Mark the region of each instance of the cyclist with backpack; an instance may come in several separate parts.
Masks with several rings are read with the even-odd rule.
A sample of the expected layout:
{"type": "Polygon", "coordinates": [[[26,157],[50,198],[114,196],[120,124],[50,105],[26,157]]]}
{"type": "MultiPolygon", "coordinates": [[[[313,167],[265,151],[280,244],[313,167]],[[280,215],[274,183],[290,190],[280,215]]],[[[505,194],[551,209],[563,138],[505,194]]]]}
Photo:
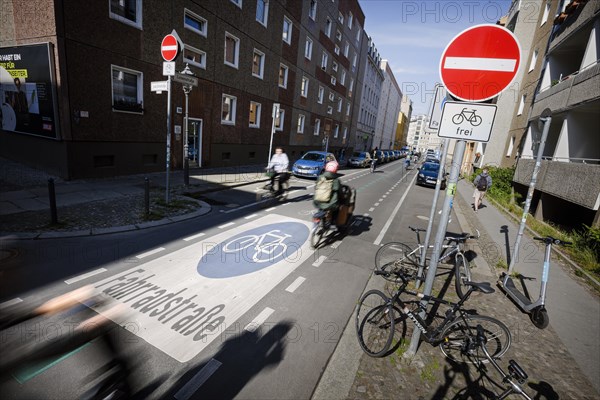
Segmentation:
{"type": "Polygon", "coordinates": [[[483,199],[487,191],[492,185],[492,179],[488,172],[488,168],[483,168],[482,172],[475,178],[474,182],[475,190],[473,195],[474,199],[474,209],[476,213],[481,205],[483,199]]]}
{"type": "Polygon", "coordinates": [[[341,185],[339,178],[339,174],[337,173],[339,165],[336,161],[330,161],[325,166],[325,170],[317,179],[315,187],[315,192],[313,200],[313,204],[320,210],[327,211],[331,211],[333,214],[333,219],[335,220],[337,211],[339,207],[338,196],[341,185]]]}

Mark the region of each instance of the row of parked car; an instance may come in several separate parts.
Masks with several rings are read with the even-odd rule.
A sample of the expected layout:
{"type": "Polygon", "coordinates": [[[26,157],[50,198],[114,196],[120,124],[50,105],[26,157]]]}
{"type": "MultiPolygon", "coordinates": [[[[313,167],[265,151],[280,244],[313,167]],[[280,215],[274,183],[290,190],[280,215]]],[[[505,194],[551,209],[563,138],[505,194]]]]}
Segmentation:
{"type": "MultiPolygon", "coordinates": [[[[372,156],[370,152],[354,152],[348,163],[349,166],[354,167],[366,168],[366,167],[370,166],[372,160],[372,156]]],[[[378,150],[377,157],[377,164],[385,163],[399,159],[407,156],[399,150],[378,150]]]]}

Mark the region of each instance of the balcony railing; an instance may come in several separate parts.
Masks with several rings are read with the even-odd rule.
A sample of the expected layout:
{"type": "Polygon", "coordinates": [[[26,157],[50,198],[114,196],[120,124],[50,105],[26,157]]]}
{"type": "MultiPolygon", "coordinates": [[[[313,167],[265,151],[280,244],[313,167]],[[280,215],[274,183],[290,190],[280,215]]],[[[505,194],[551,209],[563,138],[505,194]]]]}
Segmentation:
{"type": "MultiPolygon", "coordinates": [[[[567,162],[587,164],[600,164],[600,159],[590,158],[563,157],[543,156],[541,160],[548,161],[554,161],[567,162]]],[[[534,159],[534,156],[524,155],[519,158],[524,159],[534,159]]]]}
{"type": "MultiPolygon", "coordinates": [[[[557,80],[552,80],[551,85],[540,88],[539,93],[543,92],[569,79],[573,78],[582,72],[586,72],[586,71],[594,69],[592,66],[596,66],[596,70],[600,70],[600,59],[599,59],[583,67],[579,70],[572,72],[568,74],[561,74],[557,80]]],[[[589,75],[595,75],[598,71],[594,72],[590,72],[589,75]]]]}

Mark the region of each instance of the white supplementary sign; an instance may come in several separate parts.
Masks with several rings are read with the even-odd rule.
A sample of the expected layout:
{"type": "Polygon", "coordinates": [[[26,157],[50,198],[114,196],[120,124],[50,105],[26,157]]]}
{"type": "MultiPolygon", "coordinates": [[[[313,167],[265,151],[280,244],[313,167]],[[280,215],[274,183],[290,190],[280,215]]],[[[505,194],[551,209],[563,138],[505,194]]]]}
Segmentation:
{"type": "Polygon", "coordinates": [[[432,101],[432,107],[430,111],[429,129],[439,129],[442,112],[443,106],[446,100],[447,92],[443,85],[436,85],[436,89],[434,97],[432,101]]]}
{"type": "Polygon", "coordinates": [[[163,76],[175,76],[176,72],[175,66],[175,62],[171,62],[165,61],[163,63],[163,76]]]}
{"type": "Polygon", "coordinates": [[[223,343],[235,334],[241,334],[245,326],[236,322],[257,303],[310,257],[313,253],[308,238],[313,223],[275,214],[271,214],[240,226],[223,232],[115,275],[94,284],[95,288],[112,301],[95,309],[102,314],[116,302],[125,305],[126,311],[124,327],[157,348],[180,362],[188,362],[217,338],[223,343]]]}
{"type": "Polygon", "coordinates": [[[444,104],[438,135],[440,137],[470,141],[487,142],[489,141],[497,107],[496,105],[475,103],[459,102],[452,102],[446,101],[444,104]]]}
{"type": "Polygon", "coordinates": [[[152,82],[151,83],[151,91],[159,92],[168,90],[168,82],[166,81],[154,81],[152,82]]]}
{"type": "Polygon", "coordinates": [[[198,78],[185,74],[180,73],[176,73],[173,79],[177,82],[187,85],[192,86],[197,86],[198,84],[198,78]]]}

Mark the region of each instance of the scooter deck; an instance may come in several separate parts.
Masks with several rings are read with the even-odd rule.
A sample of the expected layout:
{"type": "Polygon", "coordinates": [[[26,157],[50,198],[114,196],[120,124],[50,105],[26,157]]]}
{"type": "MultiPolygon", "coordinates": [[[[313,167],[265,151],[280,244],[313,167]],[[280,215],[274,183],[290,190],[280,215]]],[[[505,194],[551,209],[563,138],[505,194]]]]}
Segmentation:
{"type": "Polygon", "coordinates": [[[504,285],[505,291],[511,293],[509,294],[524,306],[528,306],[532,303],[530,299],[529,299],[518,290],[515,285],[512,279],[512,278],[509,277],[504,285]]]}

